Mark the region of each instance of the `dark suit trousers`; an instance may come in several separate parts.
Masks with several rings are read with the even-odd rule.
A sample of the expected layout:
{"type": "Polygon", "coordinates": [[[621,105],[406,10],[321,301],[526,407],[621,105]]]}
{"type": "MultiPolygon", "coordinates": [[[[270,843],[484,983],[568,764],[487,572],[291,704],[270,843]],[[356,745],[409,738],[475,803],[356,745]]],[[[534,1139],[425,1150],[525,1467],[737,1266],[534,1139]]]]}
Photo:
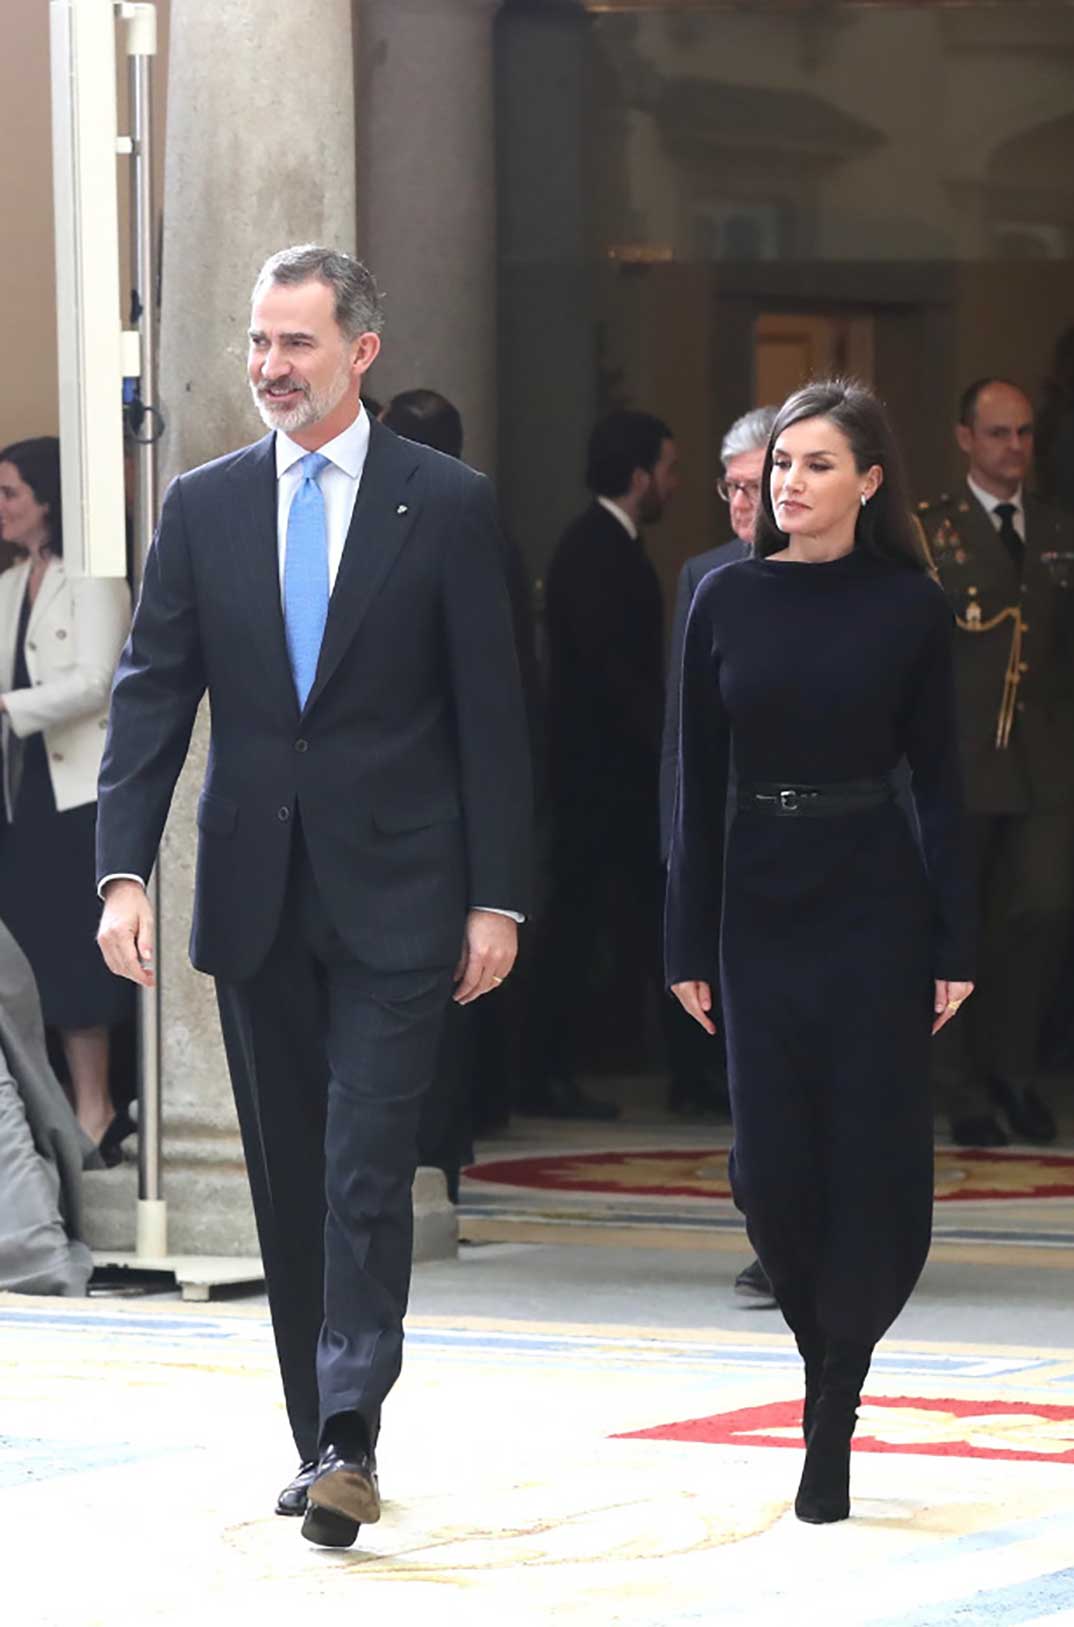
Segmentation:
{"type": "Polygon", "coordinates": [[[276,939],[259,971],[246,982],[216,984],[221,1020],[246,1156],[288,1414],[301,1459],[316,1458],[324,1421],[337,1412],[358,1412],[375,1441],[383,1402],[399,1373],[412,1258],[412,1188],[422,1099],[431,1077],[453,968],[440,966],[388,972],[356,960],[331,923],[311,870],[300,829],[296,829],[287,895],[276,939]]]}
{"type": "Polygon", "coordinates": [[[1064,811],[1017,815],[971,815],[966,824],[974,846],[982,928],[977,989],[963,1012],[936,1037],[933,1073],[945,1108],[952,1120],[991,1113],[990,1079],[1022,1090],[1034,1081],[1041,1028],[1061,963],[1074,883],[1074,816],[1064,811]]]}
{"type": "Polygon", "coordinates": [[[574,1078],[584,1009],[589,997],[594,949],[600,929],[608,924],[609,901],[617,905],[615,928],[624,958],[657,990],[661,1020],[673,1075],[691,1073],[694,1038],[676,1019],[675,1002],[665,993],[661,952],[664,875],[659,859],[657,803],[579,799],[558,805],[549,844],[547,899],[538,927],[525,1069],[535,1090],[548,1078],[574,1078]],[[688,1061],[679,1061],[685,1048],[688,1061]]]}

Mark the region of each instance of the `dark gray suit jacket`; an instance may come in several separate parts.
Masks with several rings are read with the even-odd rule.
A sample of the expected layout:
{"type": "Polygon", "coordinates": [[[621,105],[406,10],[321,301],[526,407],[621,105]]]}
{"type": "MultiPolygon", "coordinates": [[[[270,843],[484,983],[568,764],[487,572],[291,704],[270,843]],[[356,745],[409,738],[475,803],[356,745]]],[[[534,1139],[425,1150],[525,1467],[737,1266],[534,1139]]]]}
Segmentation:
{"type": "Polygon", "coordinates": [[[713,570],[749,557],[751,548],[736,538],[687,560],[679,577],[671,636],[660,771],[660,816],[662,857],[667,861],[675,794],[678,753],[682,656],[686,625],[694,595],[703,578],[713,570]]]}
{"type": "Polygon", "coordinates": [[[279,580],[274,436],[181,476],[168,488],[131,633],[116,676],[98,798],[98,875],[150,872],[203,692],[211,703],[211,745],[197,819],[199,834],[191,956],[195,967],[230,982],[250,978],[271,946],[280,916],[296,815],[333,924],[356,956],[386,970],[453,963],[469,907],[530,911],[531,786],[525,718],[491,488],[485,479],[456,460],[403,440],[376,422],[330,606],[315,683],[300,714],[287,655],[279,580]]]}

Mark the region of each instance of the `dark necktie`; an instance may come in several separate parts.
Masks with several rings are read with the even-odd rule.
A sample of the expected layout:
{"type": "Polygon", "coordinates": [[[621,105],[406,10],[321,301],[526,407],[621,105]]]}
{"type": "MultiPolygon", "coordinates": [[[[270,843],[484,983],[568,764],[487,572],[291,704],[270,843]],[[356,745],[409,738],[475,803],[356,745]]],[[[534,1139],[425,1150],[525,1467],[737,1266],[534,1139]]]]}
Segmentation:
{"type": "Polygon", "coordinates": [[[1004,503],[996,504],[993,512],[1000,520],[998,535],[1006,548],[1018,574],[1022,573],[1024,558],[1024,545],[1012,521],[1017,507],[1012,503],[1004,503]]]}

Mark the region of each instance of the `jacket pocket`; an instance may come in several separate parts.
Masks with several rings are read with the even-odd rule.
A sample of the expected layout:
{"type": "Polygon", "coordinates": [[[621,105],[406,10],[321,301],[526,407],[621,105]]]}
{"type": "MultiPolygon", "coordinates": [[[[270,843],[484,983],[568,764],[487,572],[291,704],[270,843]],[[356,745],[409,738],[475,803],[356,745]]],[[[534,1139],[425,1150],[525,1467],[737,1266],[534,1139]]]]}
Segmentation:
{"type": "Polygon", "coordinates": [[[399,833],[416,830],[458,819],[461,811],[458,798],[453,791],[440,791],[425,796],[394,800],[387,799],[373,807],[373,822],[382,833],[399,833]]]}
{"type": "Polygon", "coordinates": [[[238,809],[236,804],[229,799],[208,791],[203,791],[199,799],[197,810],[197,824],[200,829],[211,834],[225,836],[232,834],[236,826],[238,818],[238,809]]]}

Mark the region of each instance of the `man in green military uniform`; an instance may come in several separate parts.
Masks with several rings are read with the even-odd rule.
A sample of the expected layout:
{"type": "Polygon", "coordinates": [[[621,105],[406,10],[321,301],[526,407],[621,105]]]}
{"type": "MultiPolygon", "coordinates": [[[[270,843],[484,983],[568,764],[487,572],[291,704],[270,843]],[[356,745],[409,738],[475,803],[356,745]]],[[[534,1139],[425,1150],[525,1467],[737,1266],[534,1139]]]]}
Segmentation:
{"type": "Polygon", "coordinates": [[[1074,519],[1027,494],[1022,484],[1033,461],[1033,408],[1023,391],[1002,379],[984,379],[964,392],[956,436],[969,465],[964,486],[917,510],[932,563],[956,616],[956,669],[964,782],[979,888],[982,932],[977,996],[936,1041],[936,1070],[956,1143],[977,1146],[1005,1145],[1008,1137],[996,1113],[1002,1111],[1016,1139],[1043,1142],[1054,1140],[1056,1122],[1034,1085],[1041,1023],[1062,955],[1074,881],[1074,519]]]}

